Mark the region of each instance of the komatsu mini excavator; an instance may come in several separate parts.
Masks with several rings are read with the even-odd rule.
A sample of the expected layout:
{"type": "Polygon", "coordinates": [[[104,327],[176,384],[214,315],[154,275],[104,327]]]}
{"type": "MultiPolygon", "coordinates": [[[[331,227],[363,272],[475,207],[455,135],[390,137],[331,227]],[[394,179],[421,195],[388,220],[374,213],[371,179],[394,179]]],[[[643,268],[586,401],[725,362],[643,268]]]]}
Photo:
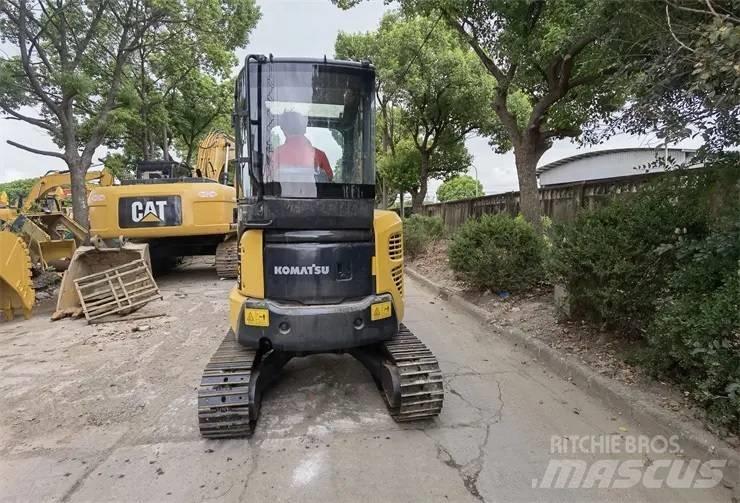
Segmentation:
{"type": "Polygon", "coordinates": [[[258,418],[263,394],[291,358],[320,353],[349,353],[365,365],[376,382],[392,417],[399,422],[433,418],[441,412],[444,392],[438,360],[424,344],[401,323],[404,315],[402,222],[394,212],[374,211],[374,68],[366,63],[327,60],[279,59],[248,55],[236,84],[235,127],[237,134],[237,162],[239,278],[229,297],[230,330],[206,366],[198,392],[198,415],[201,434],[206,437],[230,437],[250,435],[258,418]]]}

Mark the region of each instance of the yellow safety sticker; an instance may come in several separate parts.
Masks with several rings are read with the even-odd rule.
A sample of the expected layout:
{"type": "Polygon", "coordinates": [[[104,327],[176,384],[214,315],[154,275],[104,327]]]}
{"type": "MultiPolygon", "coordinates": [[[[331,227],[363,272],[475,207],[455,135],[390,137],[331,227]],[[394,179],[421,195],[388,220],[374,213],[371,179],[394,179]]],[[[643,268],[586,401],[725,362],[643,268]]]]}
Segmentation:
{"type": "Polygon", "coordinates": [[[269,310],[265,309],[255,309],[247,308],[244,315],[246,325],[268,327],[270,323],[269,322],[269,310]]]}
{"type": "Polygon", "coordinates": [[[385,302],[377,303],[371,305],[371,320],[373,321],[387,318],[391,316],[392,310],[391,304],[390,300],[385,302]]]}

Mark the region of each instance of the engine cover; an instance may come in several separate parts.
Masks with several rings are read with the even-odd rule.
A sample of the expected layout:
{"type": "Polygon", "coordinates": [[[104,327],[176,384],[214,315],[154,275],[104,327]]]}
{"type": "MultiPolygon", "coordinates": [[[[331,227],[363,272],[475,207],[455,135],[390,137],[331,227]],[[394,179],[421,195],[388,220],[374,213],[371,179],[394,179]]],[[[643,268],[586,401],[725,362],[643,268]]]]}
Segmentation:
{"type": "Polygon", "coordinates": [[[348,299],[353,299],[367,296],[373,293],[371,262],[374,251],[374,242],[330,242],[266,243],[264,249],[264,260],[265,296],[269,299],[293,301],[308,305],[323,304],[336,304],[348,299]]]}

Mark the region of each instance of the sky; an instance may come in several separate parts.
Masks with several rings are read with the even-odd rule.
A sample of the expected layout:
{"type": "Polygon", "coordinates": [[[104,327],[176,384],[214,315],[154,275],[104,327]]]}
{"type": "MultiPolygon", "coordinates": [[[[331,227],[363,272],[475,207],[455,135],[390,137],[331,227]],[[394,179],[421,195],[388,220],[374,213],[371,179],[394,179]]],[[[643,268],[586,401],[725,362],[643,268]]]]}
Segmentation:
{"type": "MultiPolygon", "coordinates": [[[[262,13],[262,18],[251,35],[248,45],[236,53],[241,63],[248,53],[273,54],[277,57],[331,57],[337,33],[341,31],[352,32],[372,30],[376,28],[384,11],[388,9],[381,0],[371,0],[345,12],[339,9],[328,0],[258,0],[262,13]]],[[[8,139],[37,148],[52,150],[58,150],[43,130],[16,120],[0,120],[0,182],[38,176],[52,169],[66,169],[64,162],[57,158],[41,156],[22,151],[6,143],[8,139]]],[[[467,146],[473,157],[473,168],[469,173],[480,180],[487,194],[518,190],[513,153],[495,154],[485,138],[474,138],[467,140],[467,146]]],[[[634,147],[654,147],[662,143],[654,137],[636,137],[628,135],[619,135],[598,146],[583,148],[569,141],[559,141],[541,158],[540,165],[583,152],[611,148],[634,147]]],[[[14,54],[14,48],[0,42],[0,54],[14,54]]],[[[440,182],[432,181],[430,185],[430,198],[434,198],[434,193],[440,182]]],[[[95,153],[94,162],[106,154],[102,148],[95,153]]],[[[696,147],[696,142],[681,142],[680,147],[696,147]]]]}

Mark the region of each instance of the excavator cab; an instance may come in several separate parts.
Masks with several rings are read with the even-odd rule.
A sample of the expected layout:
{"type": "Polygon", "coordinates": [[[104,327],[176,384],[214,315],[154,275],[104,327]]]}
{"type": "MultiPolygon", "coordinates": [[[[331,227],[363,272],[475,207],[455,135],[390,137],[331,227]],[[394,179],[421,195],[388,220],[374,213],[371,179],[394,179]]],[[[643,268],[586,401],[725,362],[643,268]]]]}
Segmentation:
{"type": "Polygon", "coordinates": [[[172,179],[190,177],[190,169],[178,162],[172,161],[139,161],[137,165],[136,180],[149,180],[172,179]]]}
{"type": "Polygon", "coordinates": [[[208,437],[249,435],[259,415],[261,396],[290,358],[318,353],[349,353],[365,365],[377,383],[393,417],[399,422],[436,417],[442,408],[443,389],[438,363],[429,350],[404,325],[402,223],[394,212],[375,211],[374,122],[375,69],[365,62],[275,58],[249,55],[237,81],[235,99],[239,273],[237,284],[229,295],[231,329],[205,370],[199,394],[200,433],[208,437]]]}

